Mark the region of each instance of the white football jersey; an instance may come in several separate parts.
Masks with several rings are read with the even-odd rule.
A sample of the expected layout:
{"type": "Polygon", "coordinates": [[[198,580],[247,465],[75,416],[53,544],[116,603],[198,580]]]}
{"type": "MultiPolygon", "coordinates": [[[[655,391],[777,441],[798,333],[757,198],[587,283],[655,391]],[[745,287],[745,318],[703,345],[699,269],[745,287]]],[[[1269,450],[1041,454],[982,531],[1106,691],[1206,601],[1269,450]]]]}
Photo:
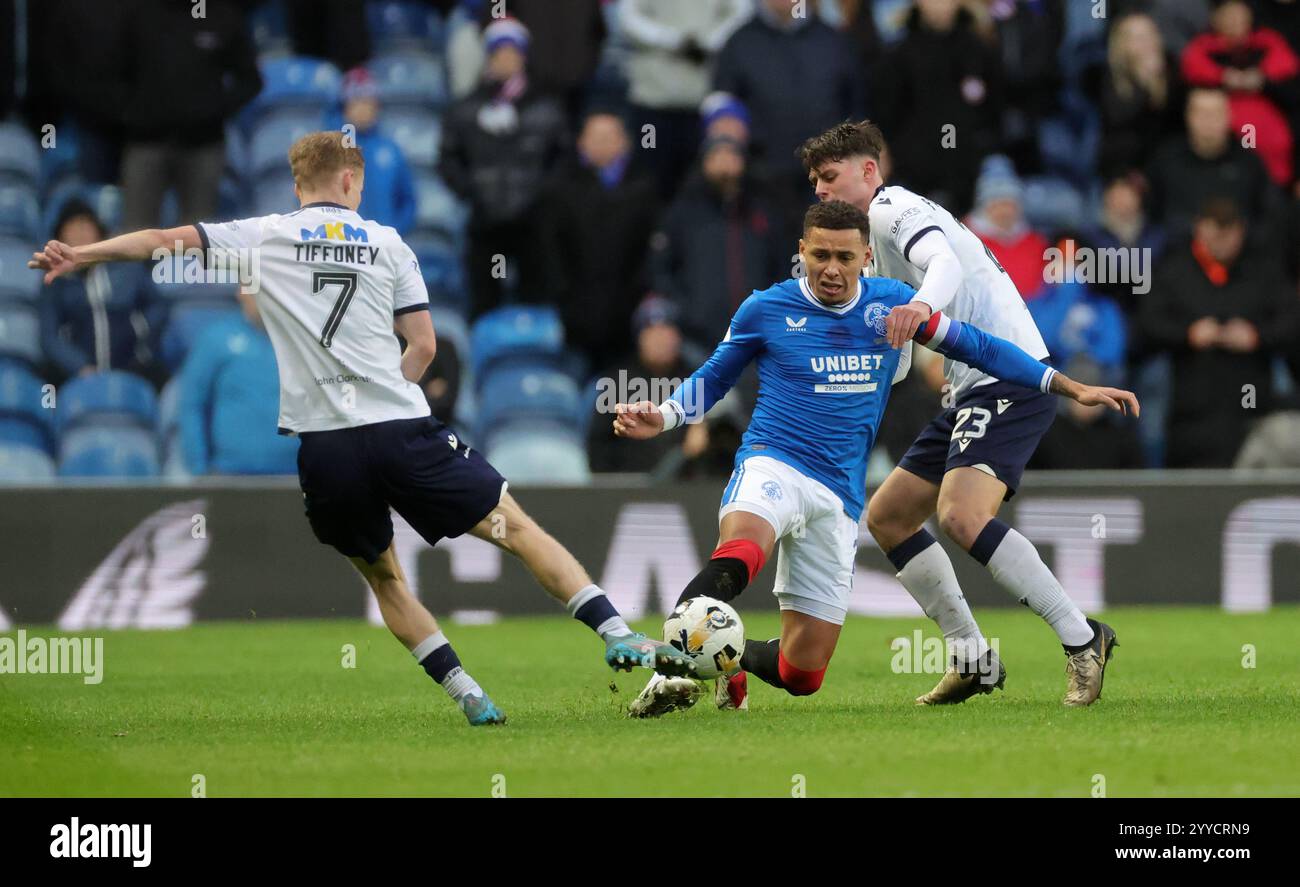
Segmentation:
{"type": "MultiPolygon", "coordinates": [[[[909,190],[895,186],[881,186],[871,202],[869,209],[872,275],[900,279],[919,289],[925,273],[909,261],[908,252],[925,233],[936,230],[943,234],[962,266],[963,279],[951,302],[942,309],[944,314],[1011,342],[1035,358],[1042,359],[1049,353],[1024,301],[1001,266],[979,238],[943,208],[909,190]]],[[[945,373],[954,398],[975,386],[993,383],[996,379],[966,364],[945,359],[945,373]]]]}
{"type": "Polygon", "coordinates": [[[399,343],[394,333],[394,317],[402,312],[428,309],[428,294],[415,256],[394,229],[365,219],[339,204],[315,203],[289,214],[197,225],[205,251],[230,250],[253,256],[259,282],[255,297],[276,355],[280,384],[280,425],[283,432],[324,431],[430,415],[430,408],[419,386],[406,380],[401,373],[399,343]]]}

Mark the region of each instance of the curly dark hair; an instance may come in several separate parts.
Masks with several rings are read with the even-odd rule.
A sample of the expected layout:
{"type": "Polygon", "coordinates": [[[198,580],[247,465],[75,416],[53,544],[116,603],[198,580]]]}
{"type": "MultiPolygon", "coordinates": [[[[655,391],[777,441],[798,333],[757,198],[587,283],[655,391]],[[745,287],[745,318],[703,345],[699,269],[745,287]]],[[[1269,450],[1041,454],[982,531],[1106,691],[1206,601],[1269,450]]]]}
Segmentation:
{"type": "Polygon", "coordinates": [[[855,206],[845,201],[833,200],[812,205],[805,214],[803,222],[803,232],[805,236],[813,228],[820,228],[830,230],[844,230],[855,229],[859,230],[864,241],[870,240],[870,224],[867,214],[855,206]]]}
{"type": "Polygon", "coordinates": [[[797,152],[806,172],[816,169],[828,162],[835,162],[850,157],[865,155],[879,161],[885,146],[885,141],[880,127],[868,120],[857,122],[845,121],[820,134],[805,141],[797,152]]]}

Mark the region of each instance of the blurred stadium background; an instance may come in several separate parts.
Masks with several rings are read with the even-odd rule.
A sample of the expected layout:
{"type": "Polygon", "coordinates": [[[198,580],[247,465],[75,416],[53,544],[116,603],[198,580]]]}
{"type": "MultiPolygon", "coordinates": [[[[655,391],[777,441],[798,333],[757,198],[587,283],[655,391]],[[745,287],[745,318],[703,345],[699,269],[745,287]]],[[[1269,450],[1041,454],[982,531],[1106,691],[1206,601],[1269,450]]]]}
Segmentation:
{"type": "MultiPolygon", "coordinates": [[[[684,378],[709,351],[748,292],[791,274],[799,217],[812,196],[793,153],[800,141],[843,119],[871,116],[891,141],[889,180],[928,194],[965,218],[1016,280],[1061,367],[1080,377],[1133,387],[1144,400],[1140,424],[1063,408],[1010,519],[1054,553],[1056,570],[1079,603],[1198,602],[1252,610],[1300,597],[1300,304],[1300,191],[1295,176],[1300,114],[1300,12],[1291,0],[964,0],[504,0],[239,2],[0,0],[0,518],[0,625],[59,622],[63,627],[185,625],[194,618],[362,613],[361,584],[310,539],[292,479],[296,442],[276,436],[276,380],[270,342],[229,286],[155,282],[150,268],[99,269],[47,288],[24,261],[48,237],[84,243],[106,232],[294,210],[285,151],[304,132],[353,123],[368,161],[363,215],[397,227],[417,252],[429,290],[441,349],[423,384],[433,409],[509,477],[527,507],[585,561],[627,613],[648,614],[668,603],[711,548],[716,498],[752,403],[754,379],[686,434],[639,446],[616,443],[598,406],[604,380],[684,378]],[[1048,249],[1070,256],[1091,249],[1134,249],[1141,258],[1122,280],[1076,281],[1048,249]],[[1192,327],[1205,315],[1218,321],[1202,345],[1192,327]]],[[[419,576],[419,539],[406,533],[410,572],[468,621],[544,607],[522,572],[473,540],[455,542],[419,576]]],[[[922,357],[893,397],[870,475],[874,484],[942,403],[942,373],[922,357]]],[[[915,613],[865,538],[857,613],[915,613]]],[[[981,574],[962,575],[978,602],[1010,604],[981,574]]]]}

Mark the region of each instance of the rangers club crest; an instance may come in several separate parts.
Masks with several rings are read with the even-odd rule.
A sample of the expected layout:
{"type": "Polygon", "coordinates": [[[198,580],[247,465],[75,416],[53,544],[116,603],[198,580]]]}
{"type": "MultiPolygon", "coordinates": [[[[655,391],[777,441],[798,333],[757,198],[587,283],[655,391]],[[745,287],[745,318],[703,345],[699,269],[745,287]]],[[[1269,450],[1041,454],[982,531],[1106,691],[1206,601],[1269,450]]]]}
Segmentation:
{"type": "Polygon", "coordinates": [[[865,323],[881,337],[885,336],[887,331],[886,320],[890,309],[880,302],[872,302],[865,307],[864,316],[865,323]]]}

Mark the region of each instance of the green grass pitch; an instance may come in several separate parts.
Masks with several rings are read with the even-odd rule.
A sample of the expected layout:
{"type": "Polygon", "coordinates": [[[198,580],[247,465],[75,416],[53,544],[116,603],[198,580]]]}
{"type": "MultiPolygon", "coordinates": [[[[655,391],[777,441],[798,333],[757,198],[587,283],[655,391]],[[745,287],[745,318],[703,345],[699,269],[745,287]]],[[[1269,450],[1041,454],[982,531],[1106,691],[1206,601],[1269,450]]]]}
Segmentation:
{"type": "MultiPolygon", "coordinates": [[[[1100,703],[1082,711],[1062,708],[1063,656],[1052,635],[1031,613],[990,609],[980,614],[983,630],[999,640],[1009,676],[1006,691],[950,708],[918,709],[911,700],[934,683],[934,674],[894,674],[891,639],[933,626],[922,620],[853,618],[847,625],[822,691],[813,697],[792,698],[751,678],[751,711],[719,712],[707,696],[695,709],[656,721],[629,721],[621,711],[646,680],[645,670],[614,676],[600,661],[601,645],[583,626],[559,617],[446,628],[463,661],[511,718],[507,727],[474,729],[386,631],[351,621],[218,623],[169,632],[105,632],[103,683],[87,687],[79,676],[0,674],[0,795],[190,796],[194,774],[202,774],[208,796],[464,795],[550,796],[554,795],[789,796],[801,786],[807,795],[955,795],[1088,796],[1102,783],[1108,796],[1299,795],[1300,785],[1300,607],[1236,616],[1212,609],[1130,608],[1107,613],[1121,640],[1100,703]],[[347,643],[356,647],[356,668],[341,667],[347,643]],[[1243,667],[1244,645],[1253,645],[1255,667],[1243,667]]],[[[767,638],[778,631],[775,615],[750,615],[747,634],[767,638]]]]}

